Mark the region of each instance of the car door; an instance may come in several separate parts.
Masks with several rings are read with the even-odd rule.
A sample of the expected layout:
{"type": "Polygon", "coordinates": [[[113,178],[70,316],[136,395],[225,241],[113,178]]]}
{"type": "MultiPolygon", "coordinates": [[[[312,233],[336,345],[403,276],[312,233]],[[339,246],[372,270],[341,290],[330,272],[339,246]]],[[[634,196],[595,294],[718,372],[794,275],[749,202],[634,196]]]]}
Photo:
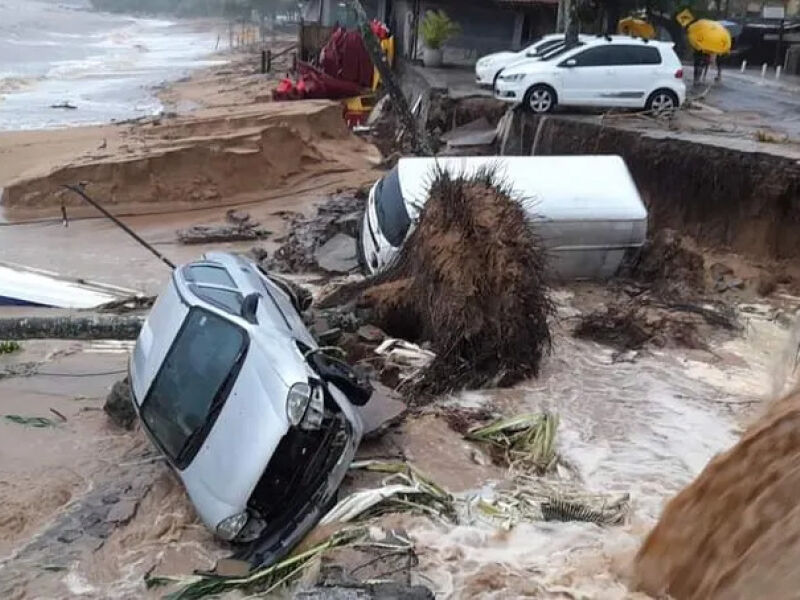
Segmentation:
{"type": "Polygon", "coordinates": [[[562,87],[559,99],[560,104],[577,105],[599,105],[603,100],[602,92],[608,88],[612,73],[614,64],[619,61],[619,54],[616,50],[617,46],[609,44],[592,46],[561,61],[558,65],[561,71],[562,87]]]}
{"type": "Polygon", "coordinates": [[[661,54],[655,46],[642,44],[633,45],[618,45],[615,60],[616,64],[611,66],[612,72],[604,90],[600,90],[599,102],[606,106],[637,107],[644,106],[647,91],[652,87],[652,82],[658,77],[658,71],[661,61],[661,54]]]}

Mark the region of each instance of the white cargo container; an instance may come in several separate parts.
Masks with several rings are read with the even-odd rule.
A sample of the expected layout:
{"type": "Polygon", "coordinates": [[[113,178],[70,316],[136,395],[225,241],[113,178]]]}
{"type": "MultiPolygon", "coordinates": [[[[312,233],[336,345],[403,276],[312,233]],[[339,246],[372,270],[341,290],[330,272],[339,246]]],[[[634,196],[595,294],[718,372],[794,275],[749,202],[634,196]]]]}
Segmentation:
{"type": "Polygon", "coordinates": [[[471,175],[483,168],[491,167],[522,203],[531,222],[541,237],[548,251],[553,275],[564,280],[585,279],[606,279],[616,274],[626,253],[635,253],[644,243],[647,232],[647,211],[624,161],[617,155],[577,155],[573,156],[510,157],[493,156],[428,158],[404,158],[372,187],[361,226],[359,250],[366,268],[371,274],[381,271],[397,253],[412,229],[425,202],[437,167],[455,175],[471,175]]]}

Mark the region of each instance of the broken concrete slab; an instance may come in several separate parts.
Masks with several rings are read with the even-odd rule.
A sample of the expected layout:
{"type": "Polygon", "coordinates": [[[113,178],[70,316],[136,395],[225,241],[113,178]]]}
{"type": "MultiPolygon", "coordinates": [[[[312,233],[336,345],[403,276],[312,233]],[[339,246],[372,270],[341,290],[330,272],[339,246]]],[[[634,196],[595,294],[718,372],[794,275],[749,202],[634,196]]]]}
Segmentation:
{"type": "Polygon", "coordinates": [[[318,266],[325,271],[335,273],[347,273],[358,268],[358,261],[355,238],[342,233],[337,233],[315,251],[314,256],[318,266]]]}
{"type": "Polygon", "coordinates": [[[408,408],[397,394],[387,387],[377,382],[373,382],[374,391],[369,403],[363,406],[355,407],[364,424],[364,437],[372,437],[380,434],[400,420],[408,408]]]}
{"type": "Polygon", "coordinates": [[[446,141],[449,148],[458,148],[474,146],[484,146],[493,144],[497,136],[497,128],[490,123],[486,117],[482,117],[449,131],[441,136],[442,141],[446,141]]]}

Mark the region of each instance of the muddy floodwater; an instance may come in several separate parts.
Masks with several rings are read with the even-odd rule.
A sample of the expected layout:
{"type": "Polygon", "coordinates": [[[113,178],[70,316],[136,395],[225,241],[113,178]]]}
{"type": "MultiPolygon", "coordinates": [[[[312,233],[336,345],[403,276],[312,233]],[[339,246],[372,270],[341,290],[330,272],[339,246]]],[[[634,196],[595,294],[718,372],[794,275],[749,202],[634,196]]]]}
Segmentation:
{"type": "MultiPolygon", "coordinates": [[[[628,590],[630,564],[641,542],[657,519],[666,500],[693,479],[714,455],[731,446],[749,421],[762,410],[786,355],[795,298],[780,298],[781,310],[765,304],[740,307],[745,327],[742,336],[711,341],[712,352],[668,349],[618,355],[603,346],[569,337],[568,330],[587,287],[557,290],[559,313],[552,355],[545,361],[541,377],[510,389],[462,393],[439,400],[439,405],[494,408],[507,415],[546,409],[559,414],[558,450],[572,477],[589,492],[610,495],[631,494],[631,517],[624,526],[604,527],[587,523],[523,523],[508,531],[478,524],[447,527],[419,517],[398,518],[416,543],[420,564],[412,576],[442,598],[473,597],[632,598],[647,597],[628,590]]],[[[159,598],[163,591],[145,589],[144,576],[148,573],[176,575],[209,568],[230,550],[214,540],[198,521],[178,482],[138,430],[123,432],[110,424],[101,408],[112,383],[123,376],[131,344],[119,342],[70,343],[24,342],[23,350],[0,358],[0,367],[23,375],[0,378],[0,597],[17,600],[28,598],[159,598]],[[47,426],[38,427],[6,419],[5,415],[46,418],[47,426]]],[[[426,416],[416,417],[392,435],[405,444],[404,453],[432,477],[462,494],[487,493],[503,476],[502,470],[473,464],[467,443],[442,424],[435,405],[426,416]],[[458,474],[453,462],[460,457],[465,466],[458,474]],[[446,443],[453,452],[436,453],[446,443]]]]}

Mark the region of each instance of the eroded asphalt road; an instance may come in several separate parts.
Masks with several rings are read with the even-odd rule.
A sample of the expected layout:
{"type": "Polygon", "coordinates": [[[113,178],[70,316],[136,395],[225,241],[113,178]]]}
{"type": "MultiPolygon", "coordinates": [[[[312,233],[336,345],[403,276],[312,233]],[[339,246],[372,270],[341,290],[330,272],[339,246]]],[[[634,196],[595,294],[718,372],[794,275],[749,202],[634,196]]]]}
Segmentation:
{"type": "MultiPolygon", "coordinates": [[[[724,70],[722,81],[715,83],[705,98],[707,103],[728,113],[734,113],[745,121],[750,121],[750,117],[760,116],[772,129],[784,132],[794,139],[800,139],[800,87],[795,91],[743,80],[734,75],[728,76],[724,70]]],[[[700,85],[694,91],[701,90],[706,86],[700,85]]]]}

